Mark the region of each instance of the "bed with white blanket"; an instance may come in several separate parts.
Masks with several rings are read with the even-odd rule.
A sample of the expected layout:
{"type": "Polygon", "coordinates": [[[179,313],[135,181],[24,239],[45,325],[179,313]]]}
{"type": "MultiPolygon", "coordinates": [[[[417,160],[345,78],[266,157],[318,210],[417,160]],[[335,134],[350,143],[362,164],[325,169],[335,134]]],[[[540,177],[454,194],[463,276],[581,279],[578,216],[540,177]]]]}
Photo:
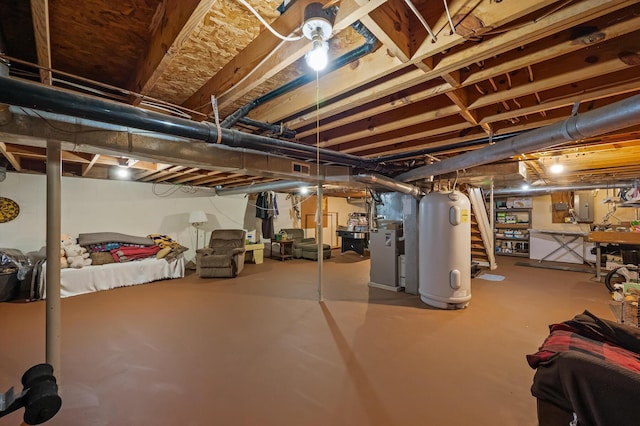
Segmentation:
{"type": "MultiPolygon", "coordinates": [[[[113,263],[93,266],[88,266],[78,269],[67,268],[61,270],[60,279],[60,287],[61,297],[66,297],[126,286],[143,284],[165,279],[171,279],[184,277],[185,268],[184,257],[180,256],[170,263],[163,259],[152,258],[123,263],[113,263]]],[[[42,266],[39,278],[39,293],[43,299],[46,295],[46,261],[42,266]]]]}
{"type": "MultiPolygon", "coordinates": [[[[123,234],[107,232],[79,234],[78,243],[92,252],[92,259],[98,251],[103,255],[114,254],[113,259],[124,259],[124,256],[118,257],[117,252],[118,248],[104,251],[119,244],[125,248],[151,246],[157,245],[169,253],[160,259],[155,255],[146,258],[114,261],[112,263],[94,264],[80,268],[65,268],[60,270],[60,287],[61,297],[66,297],[127,286],[143,284],[166,279],[172,279],[184,277],[185,271],[185,264],[182,252],[187,249],[179,245],[164,235],[152,235],[145,237],[139,237],[123,234]]],[[[44,299],[46,295],[46,262],[43,263],[38,272],[37,283],[37,296],[44,299]]]]}

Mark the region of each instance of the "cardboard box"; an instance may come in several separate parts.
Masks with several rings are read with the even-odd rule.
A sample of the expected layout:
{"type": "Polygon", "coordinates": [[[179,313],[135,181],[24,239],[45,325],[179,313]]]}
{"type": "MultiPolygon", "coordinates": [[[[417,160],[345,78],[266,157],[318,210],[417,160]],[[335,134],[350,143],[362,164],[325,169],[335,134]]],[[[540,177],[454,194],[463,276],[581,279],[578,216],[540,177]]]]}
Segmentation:
{"type": "Polygon", "coordinates": [[[532,208],[532,198],[530,197],[509,197],[506,204],[508,209],[509,208],[532,208]]]}

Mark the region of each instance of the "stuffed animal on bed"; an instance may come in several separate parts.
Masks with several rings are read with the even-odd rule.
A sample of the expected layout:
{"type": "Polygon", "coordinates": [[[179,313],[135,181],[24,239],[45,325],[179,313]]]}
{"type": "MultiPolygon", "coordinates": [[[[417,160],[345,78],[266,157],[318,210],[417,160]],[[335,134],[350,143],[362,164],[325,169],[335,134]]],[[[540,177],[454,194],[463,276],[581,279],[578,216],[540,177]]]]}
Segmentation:
{"type": "Polygon", "coordinates": [[[69,267],[64,248],[61,245],[60,252],[60,265],[61,269],[67,268],[69,267]]]}
{"type": "Polygon", "coordinates": [[[91,265],[92,261],[89,256],[90,256],[86,249],[77,244],[77,240],[70,236],[63,234],[61,237],[61,244],[63,249],[65,253],[67,263],[69,267],[74,268],[80,268],[91,265]]]}

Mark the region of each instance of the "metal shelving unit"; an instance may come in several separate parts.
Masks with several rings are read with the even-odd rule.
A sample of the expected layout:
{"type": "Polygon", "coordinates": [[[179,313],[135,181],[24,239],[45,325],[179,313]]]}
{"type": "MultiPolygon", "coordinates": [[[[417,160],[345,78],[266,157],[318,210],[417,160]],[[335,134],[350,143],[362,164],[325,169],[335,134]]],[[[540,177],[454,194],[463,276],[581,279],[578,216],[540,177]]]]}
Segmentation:
{"type": "Polygon", "coordinates": [[[531,227],[531,208],[505,208],[505,209],[495,209],[494,227],[494,239],[495,255],[502,255],[522,257],[529,257],[529,230],[531,227]]]}

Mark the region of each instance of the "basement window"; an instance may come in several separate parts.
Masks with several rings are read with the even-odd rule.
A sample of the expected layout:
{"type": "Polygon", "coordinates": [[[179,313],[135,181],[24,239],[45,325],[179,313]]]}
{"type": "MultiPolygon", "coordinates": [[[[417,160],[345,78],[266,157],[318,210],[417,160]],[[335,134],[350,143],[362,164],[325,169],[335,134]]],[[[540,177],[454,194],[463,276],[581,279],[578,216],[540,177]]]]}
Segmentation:
{"type": "Polygon", "coordinates": [[[292,163],[293,171],[295,173],[303,174],[306,175],[310,175],[310,166],[306,164],[296,163],[292,163]]]}

